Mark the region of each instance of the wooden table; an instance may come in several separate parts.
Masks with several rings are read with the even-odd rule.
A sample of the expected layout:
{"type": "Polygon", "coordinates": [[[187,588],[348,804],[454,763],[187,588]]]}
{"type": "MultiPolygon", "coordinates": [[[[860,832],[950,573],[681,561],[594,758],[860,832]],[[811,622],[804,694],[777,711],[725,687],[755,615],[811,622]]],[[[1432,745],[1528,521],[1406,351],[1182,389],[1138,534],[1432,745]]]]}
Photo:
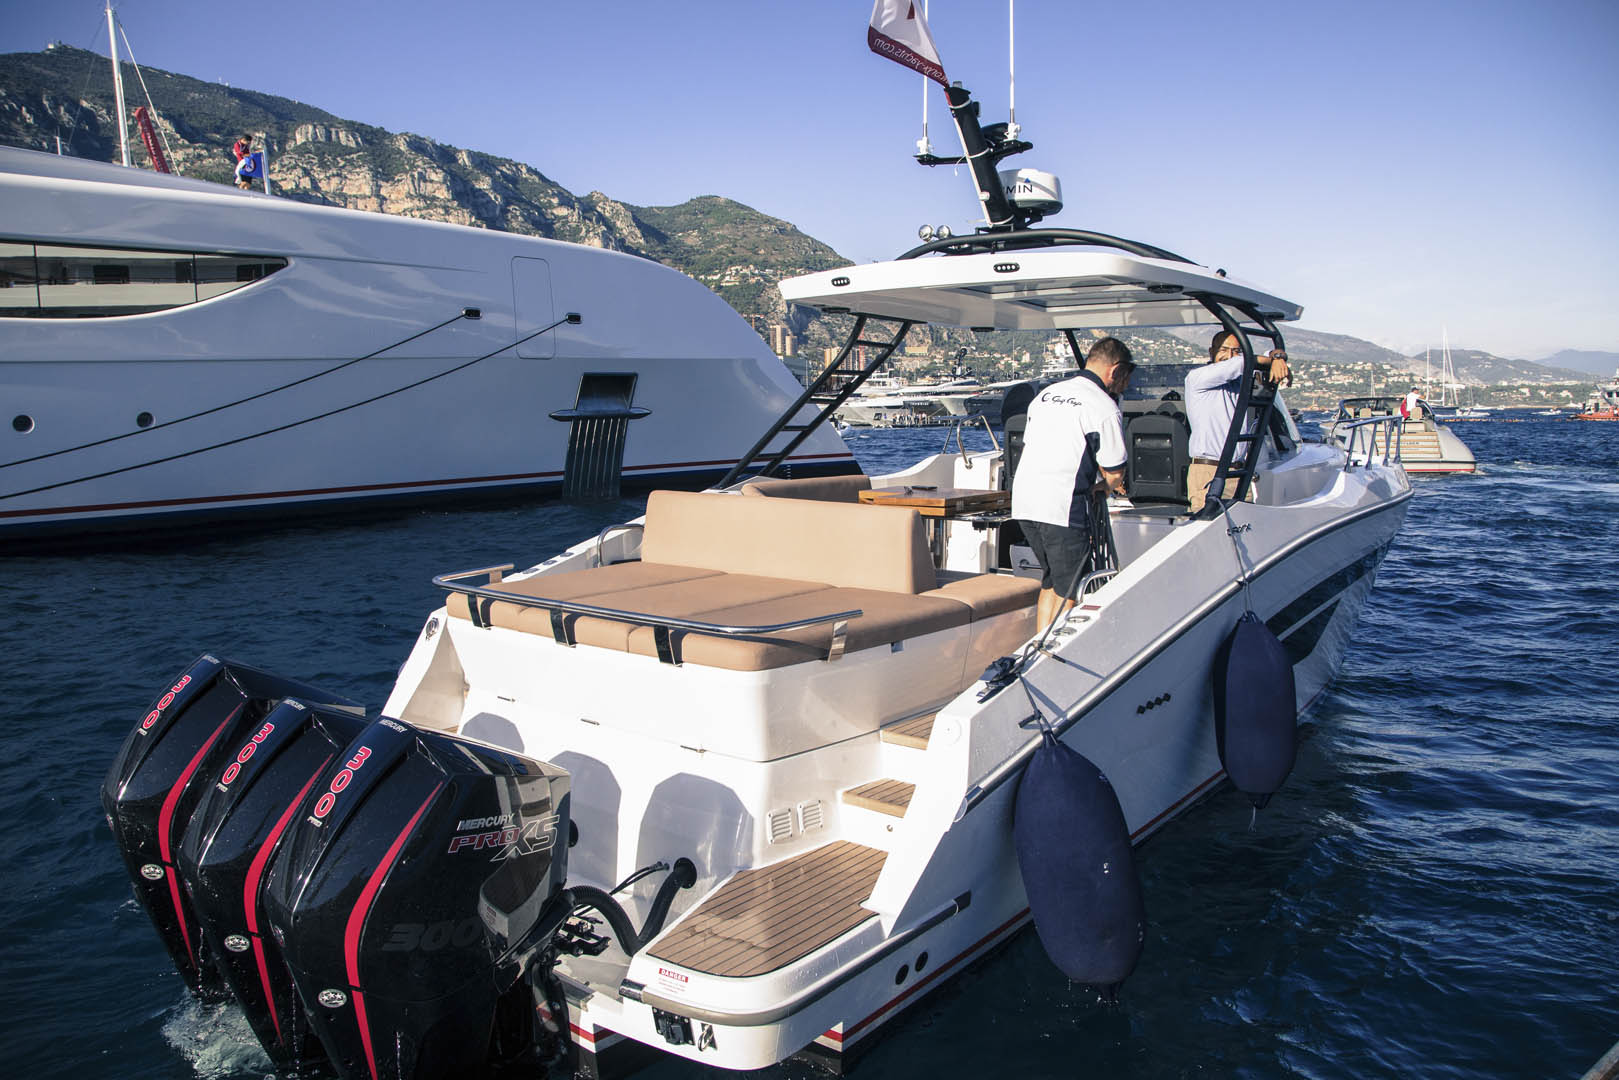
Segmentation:
{"type": "Polygon", "coordinates": [[[966,518],[979,514],[1010,509],[1010,492],[968,489],[904,486],[862,490],[858,494],[860,503],[913,508],[928,520],[929,543],[935,567],[943,567],[945,558],[945,522],[950,519],[966,518]]]}
{"type": "Polygon", "coordinates": [[[862,490],[858,493],[860,502],[879,505],[908,507],[916,509],[923,516],[933,518],[963,517],[981,513],[1010,509],[1010,492],[951,488],[931,488],[904,486],[862,490]]]}

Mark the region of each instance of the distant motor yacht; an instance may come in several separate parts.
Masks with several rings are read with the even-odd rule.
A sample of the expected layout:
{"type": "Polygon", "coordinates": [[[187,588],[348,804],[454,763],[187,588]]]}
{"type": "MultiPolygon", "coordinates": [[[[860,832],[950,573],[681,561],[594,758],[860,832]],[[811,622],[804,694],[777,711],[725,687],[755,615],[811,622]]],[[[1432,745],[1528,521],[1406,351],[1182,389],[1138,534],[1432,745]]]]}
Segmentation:
{"type": "MultiPolygon", "coordinates": [[[[800,387],[754,331],[714,293],[684,274],[633,255],[495,231],[315,205],[196,180],[12,148],[0,148],[0,368],[8,423],[0,431],[0,544],[117,531],[168,529],[223,517],[297,514],[453,496],[542,495],[611,496],[622,487],[704,486],[735,465],[737,448],[793,398],[800,387]]],[[[782,436],[794,475],[852,471],[854,460],[828,424],[782,436]]]]}
{"type": "Polygon", "coordinates": [[[1357,397],[1342,399],[1335,415],[1324,427],[1325,436],[1355,456],[1396,457],[1408,473],[1474,473],[1477,468],[1474,454],[1449,427],[1441,423],[1426,400],[1418,400],[1418,414],[1400,419],[1402,397],[1357,397]],[[1399,421],[1373,433],[1360,429],[1360,422],[1370,418],[1394,418],[1399,421]],[[1388,445],[1392,433],[1393,445],[1388,445]]]}

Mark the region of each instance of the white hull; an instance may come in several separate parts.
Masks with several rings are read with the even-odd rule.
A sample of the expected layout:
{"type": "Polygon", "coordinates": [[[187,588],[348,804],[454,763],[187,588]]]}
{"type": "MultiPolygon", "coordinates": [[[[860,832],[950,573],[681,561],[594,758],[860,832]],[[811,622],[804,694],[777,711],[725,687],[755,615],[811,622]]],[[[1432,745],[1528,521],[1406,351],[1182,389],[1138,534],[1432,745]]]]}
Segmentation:
{"type": "MultiPolygon", "coordinates": [[[[0,148],[0,239],[45,245],[261,255],[288,260],[284,268],[220,296],[155,312],[99,318],[0,317],[0,369],[10,414],[25,417],[0,432],[0,541],[55,532],[159,526],[187,516],[310,511],[363,501],[502,491],[547,492],[561,487],[572,424],[549,414],[574,408],[584,374],[634,375],[633,406],[651,411],[627,424],[621,466],[627,485],[699,485],[721,474],[796,394],[798,386],[752,330],[709,290],[681,274],[632,256],[508,234],[314,206],[93,163],[0,148]],[[322,374],[448,320],[450,324],[380,356],[322,374]],[[510,347],[570,311],[583,319],[510,347]],[[464,307],[480,309],[477,321],[455,318],[464,307]]],[[[847,471],[853,459],[831,431],[821,431],[791,459],[798,471],[847,471]]],[[[174,286],[124,285],[124,290],[174,291],[174,286]]]]}
{"type": "MultiPolygon", "coordinates": [[[[574,817],[584,838],[572,857],[569,880],[610,884],[653,859],[689,852],[700,868],[698,886],[680,899],[664,938],[711,892],[745,867],[763,867],[841,840],[885,853],[881,871],[863,906],[872,916],[804,957],[752,978],[725,977],[660,960],[658,940],[633,958],[566,961],[576,1039],[587,1056],[639,1043],[730,1070],[764,1067],[812,1046],[824,1053],[848,1054],[921,996],[1009,937],[1030,918],[1010,838],[1014,781],[1035,741],[1027,696],[1014,685],[979,703],[982,682],[930,695],[926,680],[941,675],[924,636],[896,656],[863,654],[813,666],[811,687],[770,704],[769,681],[555,643],[544,636],[472,624],[439,611],[433,618],[447,633],[421,637],[384,712],[412,722],[507,746],[574,771],[574,817]],[[839,789],[876,776],[916,785],[899,819],[839,801],[839,789]],[[877,728],[942,704],[924,750],[884,742],[877,728]],[[777,807],[800,806],[819,802],[825,824],[772,841],[764,824],[777,807]],[[655,1028],[653,1009],[674,1013],[708,1029],[707,1045],[668,1046],[655,1028]],[[590,690],[614,685],[610,700],[590,690]]],[[[1245,608],[1225,521],[1194,522],[1125,514],[1114,519],[1123,571],[1094,595],[1057,653],[1082,660],[1083,670],[1054,659],[1036,661],[1028,674],[1036,696],[1076,717],[1063,738],[1110,776],[1136,842],[1165,825],[1223,779],[1213,735],[1210,672],[1216,650],[1245,608]]],[[[1231,510],[1253,578],[1251,604],[1294,653],[1298,705],[1307,707],[1336,673],[1383,554],[1403,520],[1410,489],[1398,468],[1343,470],[1341,452],[1308,446],[1262,481],[1286,506],[1240,504],[1231,510]]],[[[966,471],[960,458],[935,458],[885,482],[959,484],[984,481],[990,454],[966,471]]],[[[948,557],[959,560],[979,542],[963,530],[947,537],[948,557]]],[[[582,564],[594,543],[540,569],[551,574],[582,564]]]]}

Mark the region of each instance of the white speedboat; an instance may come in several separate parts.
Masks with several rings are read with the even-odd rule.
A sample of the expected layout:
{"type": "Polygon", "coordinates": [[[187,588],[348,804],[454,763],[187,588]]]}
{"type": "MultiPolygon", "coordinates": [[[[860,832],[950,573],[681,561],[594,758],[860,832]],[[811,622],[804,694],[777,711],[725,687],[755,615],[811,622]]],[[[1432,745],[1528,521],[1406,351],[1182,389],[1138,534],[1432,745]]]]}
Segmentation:
{"type": "MultiPolygon", "coordinates": [[[[360,503],[509,494],[611,495],[623,486],[704,486],[735,464],[737,448],[793,398],[800,387],[755,332],[711,291],[677,271],[622,253],[487,230],[311,205],[205,182],[0,147],[0,368],[8,423],[0,431],[0,543],[45,536],[170,527],[204,518],[324,511],[360,503]]],[[[793,437],[787,460],[796,474],[850,471],[853,459],[828,426],[793,437]]]]}
{"type": "MultiPolygon", "coordinates": [[[[1299,306],[1150,246],[1074,230],[1028,229],[1028,216],[1000,206],[1016,225],[921,247],[898,259],[783,281],[788,301],[857,316],[846,353],[865,343],[873,372],[921,322],[1063,333],[1079,363],[1078,331],[1115,326],[1203,326],[1237,332],[1248,370],[1211,491],[1237,481],[1235,498],[1186,514],[1186,419],[1178,391],[1144,376],[1127,405],[1130,495],[1106,504],[1107,537],[1078,607],[1047,628],[1035,623],[1036,582],[1006,513],[1009,460],[999,450],[932,455],[891,476],[783,480],[764,457],[778,432],[798,427],[823,386],[811,385],[714,492],[652,492],[646,514],[530,567],[456,570],[437,577],[448,602],[428,615],[379,719],[364,726],[326,695],[207,657],[167,688],[127,741],[103,795],[139,896],[189,979],[226,981],[276,1061],[321,1050],[344,1077],[443,1076],[525,1049],[600,1076],[656,1050],[727,1070],[757,1069],[803,1053],[846,1064],[908,1008],[1035,920],[1048,949],[1078,982],[1117,983],[1131,968],[1055,946],[1066,935],[1140,948],[1142,928],[1126,911],[1136,880],[1130,851],[1228,778],[1261,804],[1291,767],[1296,720],[1333,678],[1412,493],[1403,468],[1300,439],[1274,391],[1259,380],[1253,338],[1278,347],[1299,306]],[[1048,760],[1084,761],[1095,811],[1046,817],[1031,794],[1048,760]],[[1050,873],[1086,876],[1090,901],[1049,903],[1050,873]],[[303,765],[278,765],[270,744],[295,737],[303,765]],[[1282,721],[1261,738],[1246,725],[1260,715],[1282,721]],[[1252,754],[1286,761],[1264,780],[1252,754]],[[1268,640],[1260,663],[1243,635],[1268,640]],[[1059,849],[1028,856],[1027,837],[1059,849]]],[[[959,86],[949,92],[970,154],[985,140],[959,86]]]]}
{"type": "Polygon", "coordinates": [[[1369,456],[1398,460],[1409,473],[1440,474],[1477,472],[1477,464],[1473,452],[1446,424],[1441,423],[1426,400],[1418,400],[1418,415],[1401,418],[1400,411],[1402,397],[1358,397],[1342,399],[1333,417],[1325,426],[1325,436],[1344,448],[1357,460],[1365,460],[1369,456]],[[1368,418],[1389,418],[1387,427],[1372,428],[1359,422],[1368,418]],[[1388,445],[1392,433],[1393,443],[1388,445]]]}

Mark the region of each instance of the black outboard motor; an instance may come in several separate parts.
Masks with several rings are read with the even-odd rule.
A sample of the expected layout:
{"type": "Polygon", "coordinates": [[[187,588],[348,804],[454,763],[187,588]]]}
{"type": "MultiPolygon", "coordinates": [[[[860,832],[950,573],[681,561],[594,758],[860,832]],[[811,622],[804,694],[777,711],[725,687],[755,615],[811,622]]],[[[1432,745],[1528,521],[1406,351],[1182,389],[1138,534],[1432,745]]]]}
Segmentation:
{"type": "Polygon", "coordinates": [[[267,711],[288,695],[338,708],[362,711],[357,705],[291,681],[204,654],[166,688],[126,738],[103,785],[102,804],[134,886],[135,897],[149,915],[188,987],[209,997],[225,990],[217,970],[204,959],[196,915],[176,873],[176,856],[184,831],[202,794],[217,779],[227,760],[262,724],[267,711]]]}
{"type": "Polygon", "coordinates": [[[271,709],[257,728],[229,747],[223,768],[202,778],[209,782],[180,841],[177,859],[178,872],[197,917],[208,952],[278,1072],[325,1060],[321,1044],[308,1029],[280,951],[270,934],[262,913],[262,887],[270,862],[304,798],[318,776],[367,724],[362,716],[313,707],[289,697],[271,709]]]}
{"type": "MultiPolygon", "coordinates": [[[[345,1080],[463,1076],[478,1071],[490,1056],[498,1009],[529,989],[521,977],[527,956],[546,947],[574,904],[565,889],[570,777],[564,770],[508,752],[457,740],[383,717],[366,727],[317,779],[301,804],[271,867],[263,896],[268,923],[281,946],[299,994],[333,1065],[345,1080]]],[[[525,997],[522,1017],[532,1017],[531,1000],[525,997]]]]}

